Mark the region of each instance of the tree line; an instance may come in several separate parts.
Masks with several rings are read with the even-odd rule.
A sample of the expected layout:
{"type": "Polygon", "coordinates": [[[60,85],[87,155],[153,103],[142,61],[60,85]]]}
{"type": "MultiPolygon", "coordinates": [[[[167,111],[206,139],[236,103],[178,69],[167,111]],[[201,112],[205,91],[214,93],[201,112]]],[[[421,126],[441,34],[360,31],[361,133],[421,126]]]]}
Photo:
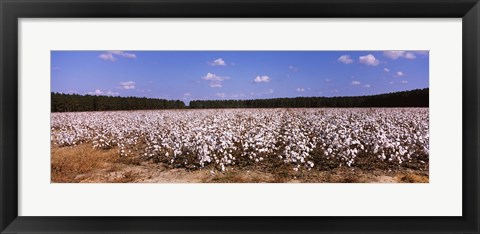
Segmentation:
{"type": "Polygon", "coordinates": [[[420,89],[376,95],[364,96],[323,97],[306,97],[284,98],[261,99],[245,100],[196,100],[190,102],[189,108],[199,109],[204,108],[289,108],[302,107],[306,108],[311,107],[429,107],[429,88],[424,89],[420,89]]]}
{"type": "Polygon", "coordinates": [[[169,100],[149,98],[129,97],[98,96],[90,95],[67,94],[59,93],[55,93],[51,92],[51,112],[66,112],[89,111],[98,111],[121,110],[138,110],[161,109],[178,109],[185,108],[184,102],[179,100],[169,100]]]}
{"type": "Polygon", "coordinates": [[[150,98],[99,96],[55,93],[51,93],[51,112],[97,111],[118,110],[138,110],[161,109],[178,109],[189,108],[193,109],[216,108],[302,108],[317,107],[429,107],[429,88],[407,91],[397,92],[377,95],[361,96],[325,97],[306,97],[284,98],[261,99],[239,100],[198,100],[190,101],[188,108],[181,100],[168,100],[150,98]]]}

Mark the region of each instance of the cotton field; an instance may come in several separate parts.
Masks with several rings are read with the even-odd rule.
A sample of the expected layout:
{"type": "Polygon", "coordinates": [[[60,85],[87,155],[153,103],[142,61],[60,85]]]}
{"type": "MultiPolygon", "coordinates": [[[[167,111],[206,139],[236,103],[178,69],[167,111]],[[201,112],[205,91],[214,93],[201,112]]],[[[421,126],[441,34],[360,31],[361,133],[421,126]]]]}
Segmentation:
{"type": "Polygon", "coordinates": [[[98,150],[116,149],[122,157],[137,157],[154,162],[163,162],[175,167],[193,169],[208,167],[215,171],[224,171],[247,165],[288,165],[293,171],[345,167],[349,168],[362,167],[401,167],[406,166],[417,169],[429,164],[429,108],[363,108],[359,109],[345,108],[329,108],[295,109],[226,109],[184,110],[132,111],[57,113],[51,113],[51,144],[56,147],[66,147],[89,143],[98,150]]]}

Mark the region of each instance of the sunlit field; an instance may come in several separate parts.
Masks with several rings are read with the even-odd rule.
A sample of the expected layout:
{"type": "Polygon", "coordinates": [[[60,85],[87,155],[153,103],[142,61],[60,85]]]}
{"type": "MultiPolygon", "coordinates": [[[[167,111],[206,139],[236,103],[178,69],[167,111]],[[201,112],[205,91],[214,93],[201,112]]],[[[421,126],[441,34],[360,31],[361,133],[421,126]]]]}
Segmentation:
{"type": "MultiPolygon", "coordinates": [[[[95,155],[108,152],[109,162],[115,164],[120,163],[155,167],[162,166],[159,170],[186,173],[204,173],[209,182],[251,182],[246,173],[261,174],[254,182],[382,182],[369,177],[362,181],[346,181],[322,178],[326,172],[338,172],[350,174],[356,170],[360,173],[367,174],[373,172],[386,174],[400,172],[407,172],[421,175],[423,182],[428,181],[429,149],[429,121],[428,108],[316,108],[294,109],[281,108],[277,109],[217,109],[195,110],[122,111],[96,112],[52,113],[51,119],[52,169],[52,180],[82,182],[82,177],[87,178],[89,173],[96,173],[94,181],[112,182],[108,177],[100,177],[92,164],[87,173],[81,172],[69,179],[55,176],[62,168],[54,163],[63,156],[57,152],[68,154],[67,150],[74,150],[79,147],[87,148],[90,154],[84,157],[94,157],[88,161],[96,161],[95,155]],[[236,181],[238,176],[243,176],[241,181],[236,181]]],[[[123,173],[127,173],[133,178],[125,182],[149,182],[147,172],[124,168],[123,173]]],[[[398,182],[417,182],[403,176],[398,182]]],[[[167,179],[152,182],[180,182],[173,179],[167,179]]]]}

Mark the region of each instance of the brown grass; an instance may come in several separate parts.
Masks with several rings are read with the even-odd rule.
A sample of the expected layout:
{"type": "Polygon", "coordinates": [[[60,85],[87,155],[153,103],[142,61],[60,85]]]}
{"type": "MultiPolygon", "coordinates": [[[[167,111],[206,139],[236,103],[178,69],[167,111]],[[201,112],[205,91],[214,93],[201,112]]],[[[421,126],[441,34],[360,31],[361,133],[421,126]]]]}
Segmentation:
{"type": "Polygon", "coordinates": [[[129,183],[136,182],[138,175],[138,173],[135,173],[131,171],[127,171],[121,176],[123,177],[116,178],[108,182],[117,183],[129,183]]]}
{"type": "Polygon", "coordinates": [[[229,171],[221,172],[217,172],[213,178],[204,180],[204,182],[215,183],[282,183],[286,182],[285,178],[279,177],[280,176],[275,176],[269,173],[258,172],[246,171],[233,171],[229,171]]]}
{"type": "Polygon", "coordinates": [[[301,168],[297,171],[292,170],[292,165],[271,161],[259,166],[246,164],[229,169],[223,172],[217,170],[211,165],[198,170],[194,170],[183,168],[175,168],[170,165],[162,163],[153,163],[137,157],[120,157],[116,149],[103,150],[95,149],[89,144],[70,147],[51,147],[51,183],[132,183],[136,182],[145,183],[421,183],[429,183],[428,171],[407,169],[399,170],[368,170],[356,168],[326,168],[307,170],[301,168]],[[215,171],[213,176],[210,171],[215,171]]]}
{"type": "Polygon", "coordinates": [[[399,178],[399,182],[404,183],[429,183],[429,177],[424,175],[420,175],[411,173],[407,173],[409,174],[402,175],[396,178],[399,178]]]}
{"type": "Polygon", "coordinates": [[[60,148],[52,147],[51,152],[51,182],[58,183],[65,183],[80,182],[81,176],[87,174],[96,170],[110,168],[112,163],[116,161],[119,158],[117,150],[113,149],[107,150],[95,150],[89,143],[84,145],[69,147],[62,147],[60,148]]]}
{"type": "Polygon", "coordinates": [[[344,183],[360,183],[363,181],[360,181],[359,177],[355,175],[349,174],[347,174],[341,179],[337,182],[344,183]]]}

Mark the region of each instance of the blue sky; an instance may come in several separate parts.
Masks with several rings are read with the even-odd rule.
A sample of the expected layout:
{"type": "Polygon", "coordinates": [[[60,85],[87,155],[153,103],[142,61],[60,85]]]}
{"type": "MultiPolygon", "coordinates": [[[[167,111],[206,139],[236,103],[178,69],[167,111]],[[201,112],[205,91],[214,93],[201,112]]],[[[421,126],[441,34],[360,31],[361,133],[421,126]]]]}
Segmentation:
{"type": "Polygon", "coordinates": [[[416,89],[429,87],[429,51],[51,51],[51,92],[100,95],[131,96],[182,100],[187,103],[191,100],[224,99],[248,99],[307,96],[343,96],[368,95],[416,89]]]}

